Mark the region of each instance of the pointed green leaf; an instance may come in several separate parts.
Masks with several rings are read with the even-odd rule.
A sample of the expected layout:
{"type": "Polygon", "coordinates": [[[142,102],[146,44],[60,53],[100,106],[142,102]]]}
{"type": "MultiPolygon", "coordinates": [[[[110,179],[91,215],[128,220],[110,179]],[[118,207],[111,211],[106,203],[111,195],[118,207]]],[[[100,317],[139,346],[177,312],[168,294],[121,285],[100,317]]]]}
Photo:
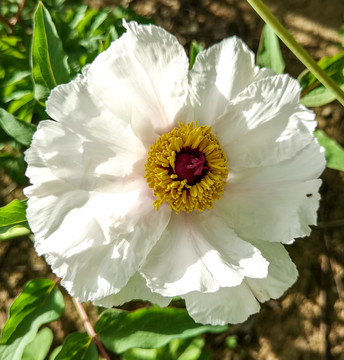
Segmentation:
{"type": "Polygon", "coordinates": [[[196,41],[192,41],[191,45],[190,46],[190,63],[189,65],[190,69],[193,67],[196,57],[200,51],[201,52],[204,48],[204,46],[196,41]]]}
{"type": "Polygon", "coordinates": [[[15,59],[25,60],[26,56],[18,45],[22,40],[20,37],[12,36],[2,36],[0,40],[0,52],[3,56],[7,56],[11,58],[12,58],[12,62],[15,59]]]}
{"type": "Polygon", "coordinates": [[[92,338],[88,334],[84,333],[71,333],[66,339],[60,351],[56,356],[55,360],[98,360],[98,354],[97,349],[95,345],[92,341],[92,338]]]}
{"type": "Polygon", "coordinates": [[[84,5],[81,5],[75,9],[71,10],[71,17],[69,25],[70,25],[71,29],[76,29],[78,25],[83,19],[85,16],[88,7],[86,4],[82,4],[84,5]]]}
{"type": "Polygon", "coordinates": [[[21,360],[44,360],[48,353],[53,340],[53,333],[51,329],[46,327],[39,331],[33,341],[26,346],[24,350],[23,355],[21,360]]]}
{"type": "Polygon", "coordinates": [[[100,10],[97,15],[96,15],[92,21],[90,28],[87,35],[88,35],[88,37],[96,36],[98,32],[98,35],[103,33],[102,32],[102,31],[103,30],[99,29],[106,19],[108,18],[109,14],[109,10],[100,10]]]}
{"type": "MultiPolygon", "coordinates": [[[[19,120],[23,120],[26,122],[30,123],[32,119],[34,108],[37,102],[32,91],[27,91],[27,93],[22,93],[22,95],[19,99],[14,99],[8,107],[8,112],[15,114],[16,118],[19,120]]],[[[33,126],[33,130],[37,129],[33,126]]]]}
{"type": "Polygon", "coordinates": [[[61,346],[56,347],[52,352],[49,358],[49,360],[56,360],[57,355],[58,355],[62,348],[62,344],[61,346]]]}
{"type": "Polygon", "coordinates": [[[0,208],[0,240],[4,240],[7,236],[8,239],[9,234],[12,230],[12,235],[17,233],[17,236],[27,235],[31,232],[26,218],[26,202],[22,202],[16,199],[4,207],[0,208]]]}
{"type": "Polygon", "coordinates": [[[64,301],[61,293],[52,279],[36,279],[29,282],[18,297],[11,306],[9,314],[9,318],[3,329],[0,344],[0,360],[21,360],[25,348],[27,344],[31,343],[34,339],[40,326],[47,323],[57,320],[62,314],[64,309],[64,301]]]}
{"type": "Polygon", "coordinates": [[[10,136],[21,144],[28,146],[30,145],[32,137],[37,127],[34,125],[18,119],[4,109],[0,109],[0,127],[10,136]]]}
{"type": "MultiPolygon", "coordinates": [[[[322,106],[331,102],[335,100],[336,98],[334,94],[320,83],[314,75],[308,71],[304,71],[298,78],[302,88],[301,97],[301,103],[306,106],[311,107],[318,106],[322,106]]],[[[344,91],[344,51],[343,51],[332,57],[325,57],[320,60],[318,64],[326,73],[330,77],[334,80],[337,85],[344,91]]]]}
{"type": "Polygon", "coordinates": [[[217,333],[227,330],[228,326],[213,326],[196,324],[188,314],[186,310],[174,308],[145,308],[130,313],[115,309],[104,311],[97,322],[95,328],[105,346],[115,353],[121,353],[131,348],[157,348],[163,346],[173,339],[194,337],[206,332],[212,332],[217,333]]]}
{"type": "Polygon", "coordinates": [[[84,35],[85,37],[86,33],[86,30],[92,21],[94,17],[98,14],[98,10],[94,9],[89,9],[85,14],[81,20],[78,24],[76,28],[79,33],[84,35]]]}
{"type": "Polygon", "coordinates": [[[52,89],[59,84],[68,82],[70,79],[70,70],[67,61],[67,57],[63,49],[62,44],[50,15],[41,2],[39,2],[34,17],[34,23],[32,49],[32,70],[33,74],[35,98],[41,101],[46,99],[52,89]]]}
{"type": "Polygon", "coordinates": [[[280,48],[279,39],[272,29],[269,25],[265,24],[263,30],[262,34],[259,48],[257,56],[257,62],[260,67],[264,67],[272,69],[278,74],[283,74],[285,67],[285,63],[280,48]]]}
{"type": "Polygon", "coordinates": [[[316,130],[314,133],[321,146],[325,147],[325,155],[327,163],[327,167],[337,170],[344,171],[344,148],[339,145],[335,140],[326,135],[325,131],[320,130],[316,130]]]}

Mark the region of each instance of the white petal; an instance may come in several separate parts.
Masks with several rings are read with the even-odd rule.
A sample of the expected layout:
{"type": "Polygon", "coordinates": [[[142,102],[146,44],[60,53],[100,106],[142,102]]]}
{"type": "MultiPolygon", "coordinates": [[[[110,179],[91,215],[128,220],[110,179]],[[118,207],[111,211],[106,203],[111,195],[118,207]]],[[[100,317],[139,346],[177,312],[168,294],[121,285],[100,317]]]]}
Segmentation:
{"type": "Polygon", "coordinates": [[[238,169],[249,167],[272,165],[292,157],[314,139],[312,133],[316,125],[314,114],[299,104],[300,87],[297,81],[286,75],[267,77],[253,83],[229,104],[225,114],[216,123],[213,127],[213,131],[218,137],[222,147],[226,154],[231,168],[238,169]]]}
{"type": "MultiPolygon", "coordinates": [[[[98,174],[102,163],[109,163],[105,172],[106,175],[120,176],[125,176],[133,172],[137,167],[139,162],[143,162],[146,156],[147,150],[142,143],[135,135],[130,125],[122,120],[116,117],[96,98],[90,94],[87,79],[81,75],[70,83],[58,86],[52,92],[47,102],[47,111],[51,117],[62,124],[63,131],[66,133],[73,133],[75,138],[79,138],[79,143],[82,144],[83,157],[82,161],[89,172],[98,174]]],[[[51,138],[45,139],[44,133],[40,142],[36,143],[40,148],[44,147],[44,152],[49,152],[51,145],[51,138]]],[[[57,143],[59,154],[63,146],[57,143]]],[[[62,141],[66,142],[61,134],[62,141]]],[[[71,141],[69,146],[74,146],[71,141]]]]}
{"type": "Polygon", "coordinates": [[[245,278],[243,282],[239,286],[227,288],[222,288],[214,293],[206,293],[194,292],[184,295],[187,309],[196,322],[215,325],[219,325],[240,323],[244,321],[251,315],[259,311],[260,307],[257,299],[261,302],[280,297],[297,279],[297,269],[290,259],[288,253],[281,244],[258,241],[252,243],[262,251],[263,256],[269,261],[269,273],[267,277],[261,279],[245,278]]]}
{"type": "Polygon", "coordinates": [[[318,189],[321,183],[321,180],[312,180],[301,182],[269,183],[267,178],[266,184],[260,184],[255,187],[231,187],[230,183],[227,184],[226,190],[221,199],[216,202],[214,209],[219,216],[223,216],[230,226],[238,235],[244,239],[256,239],[286,243],[293,242],[294,238],[309,235],[311,230],[308,226],[316,223],[316,213],[319,203],[320,197],[318,193],[318,189]]]}
{"type": "Polygon", "coordinates": [[[310,231],[309,225],[316,224],[316,212],[318,208],[320,198],[318,191],[321,181],[316,179],[321,173],[325,166],[325,161],[323,150],[314,139],[311,143],[296,154],[293,158],[283,161],[277,165],[264,167],[250,168],[238,171],[232,170],[222,198],[216,202],[213,210],[218,212],[219,216],[223,216],[236,233],[245,239],[257,239],[290,243],[294,238],[309,235],[310,231]]]}
{"type": "MultiPolygon", "coordinates": [[[[50,121],[41,121],[35,134],[30,148],[26,151],[25,156],[28,166],[26,174],[30,179],[32,184],[37,185],[44,188],[47,183],[64,183],[64,187],[88,191],[96,191],[112,193],[127,190],[135,187],[135,181],[142,178],[144,174],[144,157],[134,151],[135,147],[133,149],[123,150],[116,144],[108,145],[102,140],[88,140],[58,122],[50,121]]],[[[130,142],[127,137],[129,146],[130,142]]]]}
{"type": "Polygon", "coordinates": [[[143,177],[134,181],[127,188],[131,190],[119,193],[108,191],[99,191],[104,189],[99,187],[85,186],[83,176],[88,176],[80,148],[81,138],[55,122],[47,121],[41,123],[34,137],[32,146],[25,156],[29,165],[27,173],[33,185],[24,190],[29,197],[27,216],[31,227],[35,235],[35,244],[38,254],[45,255],[53,270],[58,276],[63,278],[62,283],[71,294],[84,300],[88,300],[106,296],[119,291],[137,270],[169,221],[170,213],[168,207],[161,207],[158,213],[152,206],[154,199],[143,177]]]}
{"type": "Polygon", "coordinates": [[[236,37],[232,37],[212,46],[208,49],[199,53],[191,70],[189,79],[191,96],[190,100],[195,112],[194,119],[201,125],[205,124],[209,126],[225,111],[227,103],[246,87],[249,83],[253,81],[258,71],[258,67],[254,66],[254,55],[242,41],[236,37]]]}
{"type": "Polygon", "coordinates": [[[135,121],[132,125],[138,137],[141,138],[141,133],[146,134],[144,126],[152,127],[158,135],[174,127],[174,117],[184,103],[187,93],[187,83],[188,61],[184,50],[175,37],[171,35],[161,28],[151,25],[138,25],[134,22],[125,25],[128,31],[112,44],[109,49],[100,54],[90,66],[87,73],[94,94],[118,117],[131,123],[135,111],[135,121]]]}
{"type": "Polygon", "coordinates": [[[263,78],[269,77],[271,76],[275,76],[276,74],[272,69],[266,68],[259,68],[259,69],[254,79],[254,81],[257,81],[263,78]]]}
{"type": "Polygon", "coordinates": [[[251,315],[258,312],[261,307],[246,284],[242,283],[241,285],[234,287],[220,289],[214,293],[208,293],[194,292],[184,295],[187,309],[190,315],[197,323],[217,325],[234,324],[243,322],[251,315]]]}
{"type": "Polygon", "coordinates": [[[255,296],[260,302],[264,302],[270,299],[278,299],[288,288],[294,284],[297,278],[298,274],[295,264],[291,260],[286,250],[283,245],[276,243],[258,241],[253,243],[257,247],[261,250],[264,256],[269,262],[269,273],[267,277],[263,279],[254,279],[246,278],[245,282],[255,296]]]}
{"type": "Polygon", "coordinates": [[[324,170],[326,163],[324,153],[324,149],[320,147],[317,141],[314,138],[311,143],[306,146],[293,157],[271,166],[264,166],[237,170],[231,169],[229,179],[229,188],[234,191],[234,188],[241,191],[248,188],[255,188],[258,190],[263,186],[269,187],[280,183],[297,182],[301,182],[318,178],[324,170]]]}
{"type": "Polygon", "coordinates": [[[41,121],[34,135],[31,146],[25,153],[25,159],[28,164],[27,175],[34,186],[26,190],[29,197],[32,189],[50,195],[44,188],[59,187],[62,193],[64,188],[89,191],[116,192],[132,186],[134,180],[142,177],[144,173],[143,166],[143,159],[132,153],[116,153],[100,141],[91,142],[80,135],[75,133],[68,128],[57,122],[51,121],[41,121]]]}
{"type": "Polygon", "coordinates": [[[244,276],[257,277],[263,277],[267,276],[268,263],[261,255],[257,249],[241,239],[219,218],[211,216],[211,211],[203,214],[173,214],[170,222],[157,244],[150,253],[141,269],[142,275],[147,279],[147,284],[153,292],[158,292],[165,296],[176,296],[193,291],[213,292],[224,286],[235,286],[241,283],[244,276]]]}
{"type": "Polygon", "coordinates": [[[59,124],[53,121],[41,121],[38,126],[33,138],[31,146],[25,153],[25,159],[28,164],[28,169],[26,174],[30,179],[33,184],[41,183],[48,180],[62,179],[71,184],[75,182],[79,182],[80,174],[83,175],[82,162],[82,141],[81,137],[74,133],[65,129],[59,124]]]}
{"type": "Polygon", "coordinates": [[[120,292],[95,301],[94,304],[98,306],[110,307],[117,306],[121,305],[129,301],[134,300],[142,300],[149,301],[154,304],[158,304],[159,306],[164,307],[168,305],[173,298],[164,297],[159,294],[151,292],[151,291],[147,286],[145,280],[136,272],[130,279],[123,289],[121,289],[120,292]]]}

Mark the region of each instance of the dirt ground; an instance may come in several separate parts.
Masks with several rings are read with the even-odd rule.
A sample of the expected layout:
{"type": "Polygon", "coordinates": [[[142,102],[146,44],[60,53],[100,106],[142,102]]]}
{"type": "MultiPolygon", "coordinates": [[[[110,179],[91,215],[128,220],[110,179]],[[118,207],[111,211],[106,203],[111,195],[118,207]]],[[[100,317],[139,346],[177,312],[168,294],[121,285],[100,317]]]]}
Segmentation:
{"type": "MultiPolygon", "coordinates": [[[[242,324],[231,327],[229,333],[206,336],[206,346],[212,353],[212,360],[344,360],[344,185],[344,174],[327,168],[322,177],[323,183],[321,190],[322,198],[319,213],[319,222],[309,238],[298,240],[287,249],[299,270],[298,282],[281,298],[262,304],[262,311],[242,324]],[[224,341],[229,334],[237,338],[237,346],[232,349],[227,348],[224,341]]],[[[194,39],[208,46],[228,36],[239,35],[256,53],[263,23],[244,0],[125,0],[121,1],[101,0],[91,0],[92,6],[112,6],[120,4],[131,7],[140,14],[150,17],[177,37],[187,50],[194,39]]],[[[344,23],[344,0],[271,0],[266,2],[301,44],[317,59],[338,53],[341,49],[339,45],[344,39],[339,37],[338,30],[344,23]]],[[[5,322],[9,306],[29,279],[44,276],[53,277],[44,261],[36,256],[29,239],[18,239],[10,242],[0,243],[0,329],[5,322]]],[[[344,146],[344,108],[336,102],[316,110],[319,127],[344,146]]],[[[67,309],[62,321],[54,322],[55,344],[59,344],[67,332],[83,330],[81,322],[75,317],[72,303],[66,295],[67,309]]],[[[0,206],[15,196],[23,196],[4,176],[0,188],[0,206]]],[[[286,71],[295,77],[305,68],[284,46],[283,52],[287,65],[286,71]]],[[[87,305],[92,319],[95,315],[95,309],[87,305]]]]}

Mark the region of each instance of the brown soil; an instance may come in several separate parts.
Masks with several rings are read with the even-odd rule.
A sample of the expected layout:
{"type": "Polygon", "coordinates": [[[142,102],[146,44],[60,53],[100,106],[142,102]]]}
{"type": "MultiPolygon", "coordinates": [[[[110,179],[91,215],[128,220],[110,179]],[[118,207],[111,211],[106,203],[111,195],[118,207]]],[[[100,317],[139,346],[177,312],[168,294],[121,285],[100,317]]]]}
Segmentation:
{"type": "MultiPolygon", "coordinates": [[[[344,360],[344,291],[343,287],[344,271],[344,173],[328,169],[323,173],[322,199],[319,211],[319,223],[309,238],[300,239],[287,248],[299,271],[299,278],[295,285],[280,299],[263,303],[261,312],[240,325],[232,326],[228,333],[206,336],[206,346],[212,353],[212,359],[217,360],[243,359],[266,360],[344,360]],[[237,338],[237,345],[233,350],[225,346],[225,339],[229,334],[237,338]]],[[[208,46],[224,38],[235,34],[244,39],[256,53],[263,23],[246,2],[242,0],[135,0],[131,1],[91,0],[93,6],[114,6],[120,4],[131,7],[140,14],[153,18],[159,24],[175,35],[187,49],[193,39],[208,46]]],[[[301,44],[317,59],[327,55],[333,55],[341,50],[339,43],[343,41],[337,31],[344,22],[344,0],[271,0],[266,2],[301,44]]],[[[9,307],[28,280],[38,277],[53,277],[44,261],[36,256],[30,239],[17,239],[10,242],[0,243],[0,328],[4,325],[9,307]]],[[[336,102],[315,110],[318,116],[319,126],[344,146],[344,108],[336,102]]],[[[68,332],[83,330],[81,322],[76,318],[72,303],[66,294],[67,309],[62,321],[55,322],[52,326],[55,332],[55,344],[59,344],[68,332]]],[[[305,68],[283,45],[282,49],[287,65],[286,71],[296,76],[305,68]]],[[[0,199],[2,205],[15,196],[21,196],[6,177],[2,176],[0,199]]],[[[96,315],[93,307],[88,304],[87,308],[94,320],[96,315]]]]}

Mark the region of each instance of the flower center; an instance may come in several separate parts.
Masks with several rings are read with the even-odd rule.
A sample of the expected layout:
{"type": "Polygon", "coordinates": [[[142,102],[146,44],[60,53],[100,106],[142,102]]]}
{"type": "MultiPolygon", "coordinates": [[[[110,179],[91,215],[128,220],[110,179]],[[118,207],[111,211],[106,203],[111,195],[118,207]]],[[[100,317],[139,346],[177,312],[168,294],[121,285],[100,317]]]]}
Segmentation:
{"type": "Polygon", "coordinates": [[[186,179],[188,184],[192,184],[197,182],[201,180],[204,175],[207,168],[204,164],[205,162],[205,158],[203,154],[196,155],[192,153],[186,152],[181,152],[176,155],[175,168],[174,173],[179,176],[177,177],[182,180],[186,179]]]}
{"type": "Polygon", "coordinates": [[[181,211],[190,212],[194,210],[202,211],[208,208],[212,208],[214,200],[219,199],[224,190],[228,173],[228,163],[225,155],[216,136],[211,133],[211,128],[206,126],[201,126],[191,123],[186,124],[179,123],[179,127],[174,128],[172,131],[159,137],[156,141],[150,148],[145,166],[146,171],[145,176],[148,186],[153,189],[153,193],[156,198],[153,204],[157,210],[164,202],[168,202],[171,210],[175,210],[178,215],[181,211]]]}

